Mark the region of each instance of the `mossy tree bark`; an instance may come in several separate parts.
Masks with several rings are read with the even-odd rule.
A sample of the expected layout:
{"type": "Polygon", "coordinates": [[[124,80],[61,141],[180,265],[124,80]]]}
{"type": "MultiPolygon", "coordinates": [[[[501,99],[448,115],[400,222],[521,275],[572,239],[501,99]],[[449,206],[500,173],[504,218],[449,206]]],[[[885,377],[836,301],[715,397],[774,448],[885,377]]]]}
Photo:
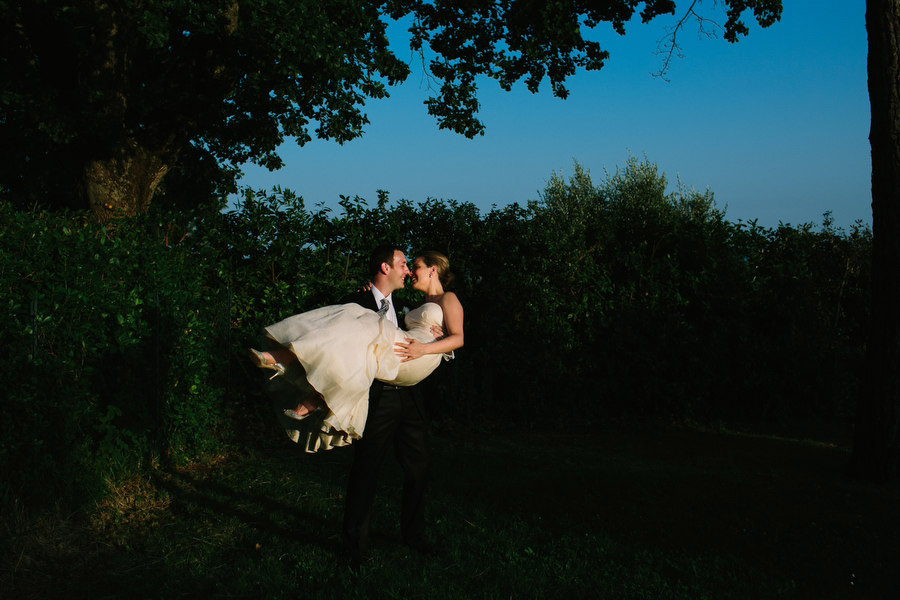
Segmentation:
{"type": "Polygon", "coordinates": [[[134,216],[146,212],[160,182],[171,167],[158,155],[130,141],[115,156],[90,161],[84,168],[84,183],[87,201],[97,220],[103,222],[114,218],[134,216]]]}

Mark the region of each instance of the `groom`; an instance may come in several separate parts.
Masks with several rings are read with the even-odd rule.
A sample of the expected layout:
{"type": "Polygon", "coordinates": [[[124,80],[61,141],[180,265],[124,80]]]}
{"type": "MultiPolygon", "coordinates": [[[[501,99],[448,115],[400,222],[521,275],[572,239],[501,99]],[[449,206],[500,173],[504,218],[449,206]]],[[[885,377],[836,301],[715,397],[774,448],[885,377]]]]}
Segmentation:
{"type": "MultiPolygon", "coordinates": [[[[401,532],[405,543],[417,552],[428,553],[432,549],[425,536],[424,495],[429,456],[426,431],[427,423],[423,397],[415,386],[405,387],[391,386],[375,380],[369,391],[369,406],[364,436],[354,443],[355,453],[347,488],[343,528],[343,547],[351,566],[357,568],[363,560],[368,543],[372,507],[376,489],[378,470],[392,445],[404,473],[401,513],[401,532]]],[[[354,303],[383,313],[385,318],[398,325],[391,292],[403,288],[405,278],[410,275],[405,254],[394,246],[384,245],[373,250],[369,260],[371,289],[354,293],[342,299],[340,303],[354,303]]]]}

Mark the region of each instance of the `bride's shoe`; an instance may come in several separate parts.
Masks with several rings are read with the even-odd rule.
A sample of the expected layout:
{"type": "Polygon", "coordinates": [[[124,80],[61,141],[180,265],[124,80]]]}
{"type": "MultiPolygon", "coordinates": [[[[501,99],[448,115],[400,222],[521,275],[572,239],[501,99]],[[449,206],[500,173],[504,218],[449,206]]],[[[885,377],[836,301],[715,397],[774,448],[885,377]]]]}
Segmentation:
{"type": "Polygon", "coordinates": [[[307,407],[307,412],[302,414],[297,412],[295,409],[285,409],[283,412],[284,415],[289,418],[294,420],[301,421],[312,415],[317,409],[309,410],[307,407]]]}
{"type": "Polygon", "coordinates": [[[278,362],[271,364],[267,363],[264,354],[252,348],[249,349],[252,360],[256,363],[259,368],[267,369],[277,371],[268,379],[271,380],[285,373],[285,366],[278,362]]]}
{"type": "Polygon", "coordinates": [[[283,412],[286,417],[299,421],[303,420],[310,416],[319,411],[323,408],[321,405],[310,408],[309,406],[304,404],[302,407],[306,409],[306,413],[300,413],[295,409],[285,409],[283,412]]]}

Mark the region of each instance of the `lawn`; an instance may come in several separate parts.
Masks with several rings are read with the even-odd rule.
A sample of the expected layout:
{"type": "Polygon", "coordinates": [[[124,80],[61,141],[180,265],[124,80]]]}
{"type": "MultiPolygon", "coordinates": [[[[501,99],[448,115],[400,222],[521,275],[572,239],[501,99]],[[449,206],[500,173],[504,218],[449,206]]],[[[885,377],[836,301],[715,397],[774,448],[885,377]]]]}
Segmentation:
{"type": "Polygon", "coordinates": [[[430,533],[441,549],[435,557],[420,557],[399,544],[397,502],[400,473],[391,459],[385,466],[373,524],[375,544],[370,560],[355,574],[337,558],[344,482],[353,453],[349,448],[308,456],[290,443],[230,454],[204,464],[157,469],[143,477],[111,484],[111,495],[85,514],[26,517],[20,512],[4,516],[6,563],[0,577],[2,598],[569,598],[893,598],[900,586],[900,485],[880,486],[853,481],[843,476],[849,450],[838,440],[817,441],[705,431],[682,427],[608,427],[588,433],[558,431],[476,434],[446,428],[433,439],[434,458],[429,510],[430,533]]]}

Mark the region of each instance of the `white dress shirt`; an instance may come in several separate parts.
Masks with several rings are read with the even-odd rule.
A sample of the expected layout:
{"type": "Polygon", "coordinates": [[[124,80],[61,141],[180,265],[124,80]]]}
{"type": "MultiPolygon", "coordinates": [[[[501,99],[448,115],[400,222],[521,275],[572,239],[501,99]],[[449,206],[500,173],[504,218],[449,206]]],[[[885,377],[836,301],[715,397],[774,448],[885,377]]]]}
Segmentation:
{"type": "Polygon", "coordinates": [[[391,297],[393,295],[384,296],[378,288],[372,285],[371,290],[376,302],[376,306],[381,306],[381,300],[386,299],[389,303],[389,307],[384,317],[394,324],[399,326],[397,315],[391,297]]]}

